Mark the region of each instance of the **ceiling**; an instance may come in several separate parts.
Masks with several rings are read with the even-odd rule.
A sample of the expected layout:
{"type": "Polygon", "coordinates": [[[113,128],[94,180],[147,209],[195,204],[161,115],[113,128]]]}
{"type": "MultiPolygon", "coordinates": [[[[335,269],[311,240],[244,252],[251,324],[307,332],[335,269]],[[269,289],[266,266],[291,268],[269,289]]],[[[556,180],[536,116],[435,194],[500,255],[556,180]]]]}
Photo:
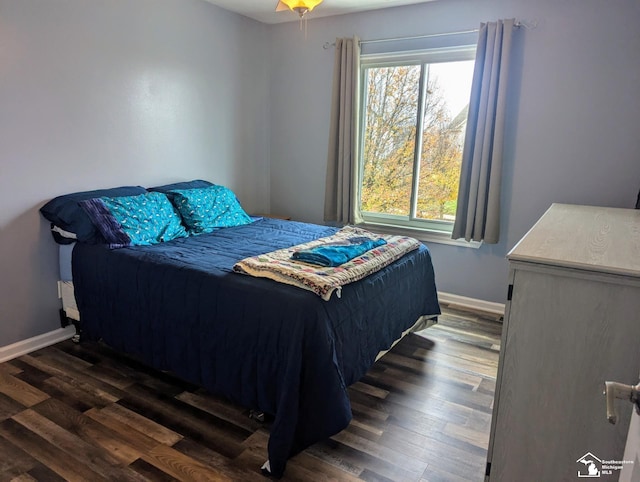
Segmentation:
{"type": "MultiPolygon", "coordinates": [[[[290,11],[274,12],[278,0],[205,0],[213,4],[264,23],[273,24],[298,20],[298,15],[290,11]]],[[[429,0],[325,0],[309,14],[309,19],[369,10],[421,3],[424,3],[429,0]]]]}

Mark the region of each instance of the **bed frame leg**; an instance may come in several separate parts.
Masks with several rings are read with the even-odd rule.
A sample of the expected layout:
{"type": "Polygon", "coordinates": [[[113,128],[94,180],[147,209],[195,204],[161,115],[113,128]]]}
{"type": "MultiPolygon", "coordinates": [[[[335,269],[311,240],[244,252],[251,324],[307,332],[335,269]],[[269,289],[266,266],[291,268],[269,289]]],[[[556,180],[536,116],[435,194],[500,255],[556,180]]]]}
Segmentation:
{"type": "Polygon", "coordinates": [[[254,410],[250,410],[249,414],[249,418],[250,418],[259,422],[263,423],[265,420],[265,413],[261,411],[254,410]]]}
{"type": "Polygon", "coordinates": [[[72,319],[71,321],[74,326],[76,333],[72,336],[71,340],[75,343],[77,344],[81,342],[81,337],[82,333],[81,326],[81,321],[72,319]]]}
{"type": "Polygon", "coordinates": [[[64,309],[60,309],[59,312],[61,327],[64,328],[72,324],[72,319],[68,318],[64,309]]]}
{"type": "Polygon", "coordinates": [[[76,333],[72,336],[71,340],[75,343],[80,343],[81,339],[81,330],[80,321],[70,318],[66,314],[65,310],[60,308],[59,313],[60,317],[61,327],[64,328],[72,324],[73,324],[76,331],[76,333]]]}

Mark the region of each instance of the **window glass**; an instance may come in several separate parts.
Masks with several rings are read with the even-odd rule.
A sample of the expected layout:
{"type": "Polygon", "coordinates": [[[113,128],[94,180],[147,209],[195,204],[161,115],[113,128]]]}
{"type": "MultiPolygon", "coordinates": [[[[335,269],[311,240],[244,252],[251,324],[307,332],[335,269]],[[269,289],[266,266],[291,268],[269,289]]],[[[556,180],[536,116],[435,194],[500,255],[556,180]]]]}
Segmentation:
{"type": "Polygon", "coordinates": [[[443,220],[452,222],[455,218],[462,156],[474,62],[470,61],[453,62],[430,64],[428,70],[427,91],[423,125],[421,158],[419,172],[416,217],[420,219],[443,220]]]}
{"type": "Polygon", "coordinates": [[[365,59],[363,63],[360,180],[360,207],[364,221],[450,232],[455,218],[461,162],[474,64],[472,47],[449,52],[445,50],[428,52],[421,56],[385,55],[384,59],[365,59]]]}
{"type": "Polygon", "coordinates": [[[420,66],[368,68],[366,87],[367,105],[363,149],[363,159],[361,205],[363,211],[409,216],[410,208],[419,92],[420,66]]]}

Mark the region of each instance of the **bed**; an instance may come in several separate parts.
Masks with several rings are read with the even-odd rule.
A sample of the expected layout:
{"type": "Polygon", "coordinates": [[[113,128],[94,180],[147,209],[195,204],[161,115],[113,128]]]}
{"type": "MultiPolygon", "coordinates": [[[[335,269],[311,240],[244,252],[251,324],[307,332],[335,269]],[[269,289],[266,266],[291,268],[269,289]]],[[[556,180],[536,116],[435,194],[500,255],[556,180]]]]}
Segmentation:
{"type": "Polygon", "coordinates": [[[80,319],[81,339],[101,340],[113,348],[134,356],[158,370],[168,370],[244,407],[272,415],[266,468],[272,475],[282,476],[288,459],[307,447],[344,429],[352,419],[347,387],[363,376],[379,355],[409,330],[427,326],[440,313],[430,255],[424,245],[364,279],[346,285],[326,301],[315,293],[271,280],[244,275],[232,270],[239,260],[335,234],[337,228],[261,217],[248,224],[220,229],[211,233],[174,239],[160,244],[111,249],[106,244],[75,243],[71,249],[72,280],[63,280],[61,291],[69,290],[63,300],[66,316],[80,319]],[[70,304],[77,301],[77,313],[70,304]]]}

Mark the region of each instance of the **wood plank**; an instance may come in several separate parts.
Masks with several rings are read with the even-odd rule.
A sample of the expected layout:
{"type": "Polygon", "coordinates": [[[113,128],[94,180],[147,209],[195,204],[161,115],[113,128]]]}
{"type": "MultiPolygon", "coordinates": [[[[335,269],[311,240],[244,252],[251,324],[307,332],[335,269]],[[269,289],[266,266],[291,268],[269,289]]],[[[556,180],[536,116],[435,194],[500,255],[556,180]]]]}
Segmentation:
{"type": "Polygon", "coordinates": [[[85,371],[93,378],[101,381],[117,388],[121,390],[125,390],[136,382],[134,379],[111,368],[103,365],[94,365],[85,371]]]}
{"type": "Polygon", "coordinates": [[[359,381],[350,386],[350,389],[359,391],[375,397],[377,398],[384,399],[388,396],[389,392],[388,390],[384,389],[359,381]]]}
{"type": "Polygon", "coordinates": [[[136,481],[141,479],[138,474],[121,465],[119,461],[109,454],[86,442],[79,437],[67,431],[32,409],[28,409],[16,415],[12,418],[35,434],[46,440],[52,445],[66,453],[66,457],[94,472],[99,474],[108,480],[136,481]]]}
{"type": "Polygon", "coordinates": [[[8,396],[0,392],[0,421],[4,420],[25,409],[26,407],[8,396]]]}
{"type": "Polygon", "coordinates": [[[148,462],[180,480],[201,481],[205,482],[228,481],[233,480],[210,468],[206,467],[192,458],[170,447],[162,445],[158,445],[143,456],[143,459],[148,462]]]}
{"type": "Polygon", "coordinates": [[[149,419],[118,404],[113,404],[101,410],[101,413],[123,423],[130,427],[135,429],[160,443],[171,446],[181,440],[183,436],[149,419]]]}
{"type": "Polygon", "coordinates": [[[240,443],[248,437],[251,433],[239,427],[176,399],[155,393],[148,388],[135,384],[129,391],[129,395],[117,403],[183,435],[204,443],[228,457],[234,458],[241,450],[240,443]]]}
{"type": "Polygon", "coordinates": [[[265,478],[258,469],[258,466],[252,468],[239,466],[234,459],[230,459],[222,455],[200,443],[198,443],[188,438],[184,438],[173,446],[174,449],[198,461],[204,465],[214,469],[219,473],[227,477],[245,482],[264,482],[265,478]]]}
{"type": "Polygon", "coordinates": [[[84,482],[88,481],[97,482],[108,481],[108,479],[71,457],[65,452],[48,441],[12,419],[8,419],[0,423],[0,435],[22,449],[44,465],[64,479],[73,482],[84,482]]]}
{"type": "MultiPolygon", "coordinates": [[[[317,470],[318,464],[317,459],[311,462],[305,455],[301,453],[290,459],[287,464],[285,475],[279,480],[284,481],[303,481],[326,482],[338,480],[343,480],[348,481],[357,480],[348,473],[336,470],[334,466],[326,466],[325,470],[317,470]],[[339,479],[335,478],[338,473],[339,479]]],[[[268,433],[263,430],[258,430],[244,442],[245,449],[240,456],[233,461],[235,465],[242,467],[251,467],[260,468],[265,461],[266,448],[268,441],[268,433]]],[[[260,473],[258,469],[255,473],[260,473]]]]}
{"type": "Polygon", "coordinates": [[[34,357],[43,357],[48,361],[57,360],[56,366],[57,365],[64,367],[74,367],[79,369],[88,368],[92,366],[94,362],[85,360],[80,357],[69,354],[59,349],[59,345],[54,345],[42,349],[33,354],[34,357]]]}
{"type": "Polygon", "coordinates": [[[50,351],[45,354],[37,357],[25,358],[24,361],[41,370],[50,374],[58,380],[95,396],[103,398],[109,402],[114,401],[124,396],[126,392],[95,378],[91,376],[88,370],[91,366],[82,368],[82,369],[69,362],[68,355],[60,351],[50,351]],[[57,354],[62,356],[51,356],[57,354]]]}
{"type": "Polygon", "coordinates": [[[86,415],[116,431],[130,444],[139,448],[142,453],[141,458],[163,472],[179,479],[194,480],[230,480],[216,472],[208,469],[194,459],[170,447],[165,446],[128,425],[105,413],[101,410],[91,409],[86,415]]]}
{"type": "Polygon", "coordinates": [[[9,362],[3,363],[0,364],[0,372],[10,375],[16,375],[22,372],[20,368],[15,365],[14,360],[10,360],[9,362]]]}
{"type": "Polygon", "coordinates": [[[102,413],[102,410],[93,408],[85,412],[85,415],[117,433],[119,437],[123,439],[128,444],[134,447],[142,453],[146,453],[157,446],[159,442],[143,433],[115,418],[107,414],[102,413]]]}
{"type": "Polygon", "coordinates": [[[59,475],[48,467],[41,463],[39,463],[24,476],[29,477],[34,479],[38,481],[55,482],[64,482],[67,480],[59,475]]]}
{"type": "Polygon", "coordinates": [[[389,446],[384,446],[378,443],[353,434],[348,431],[343,431],[331,437],[332,439],[386,462],[395,468],[394,472],[404,472],[403,476],[412,479],[417,479],[423,472],[426,466],[424,462],[389,446]]]}
{"type": "Polygon", "coordinates": [[[445,426],[444,433],[458,440],[462,440],[476,446],[485,452],[489,442],[489,436],[485,427],[485,431],[475,430],[472,428],[449,423],[445,426]]]}
{"type": "Polygon", "coordinates": [[[37,387],[41,385],[44,381],[50,377],[51,375],[33,366],[26,363],[20,359],[15,359],[10,362],[16,367],[19,367],[18,373],[14,376],[19,379],[37,387]]]}
{"type": "Polygon", "coordinates": [[[174,477],[142,459],[139,459],[130,465],[130,468],[138,473],[146,479],[151,481],[158,482],[172,482],[177,480],[174,477]]]}
{"type": "Polygon", "coordinates": [[[27,473],[23,473],[23,474],[18,475],[10,479],[10,482],[36,482],[39,480],[32,476],[27,473]]]}
{"type": "Polygon", "coordinates": [[[70,382],[56,377],[51,377],[44,382],[44,384],[53,387],[63,393],[74,399],[79,401],[89,406],[104,407],[120,399],[102,391],[98,388],[84,383],[75,381],[71,379],[70,382]]]}
{"type": "Polygon", "coordinates": [[[0,480],[9,480],[19,476],[29,471],[37,464],[36,460],[23,450],[1,436],[0,437],[0,480]]]}
{"type": "Polygon", "coordinates": [[[361,379],[368,384],[381,389],[385,389],[389,394],[400,394],[404,396],[411,396],[415,398],[423,398],[441,392],[447,392],[452,390],[468,392],[472,392],[476,390],[483,378],[477,377],[471,383],[461,382],[455,379],[449,378],[429,377],[427,382],[415,383],[410,374],[400,377],[396,374],[403,372],[393,369],[372,377],[366,375],[361,379]]]}
{"type": "Polygon", "coordinates": [[[393,481],[402,482],[410,480],[417,480],[418,476],[413,472],[400,465],[392,463],[385,459],[377,456],[350,444],[339,441],[334,436],[327,441],[323,441],[316,444],[307,450],[312,454],[317,457],[339,467],[346,465],[346,467],[362,467],[361,475],[367,469],[371,472],[387,478],[393,481]]]}
{"type": "Polygon", "coordinates": [[[101,424],[84,414],[55,399],[49,399],[33,407],[37,412],[71,433],[76,435],[86,441],[100,447],[121,463],[125,465],[131,464],[141,456],[141,452],[133,445],[128,443],[115,431],[101,424]]]}
{"type": "Polygon", "coordinates": [[[295,468],[298,467],[303,468],[312,474],[313,479],[318,480],[349,482],[353,482],[360,481],[359,475],[362,473],[362,470],[350,464],[346,464],[342,461],[337,462],[337,458],[333,458],[330,464],[326,457],[318,457],[315,453],[304,451],[292,459],[288,465],[295,468]]]}
{"type": "Polygon", "coordinates": [[[229,401],[211,396],[205,392],[204,394],[185,391],[176,396],[176,399],[195,407],[230,423],[247,431],[247,434],[257,430],[262,424],[250,418],[248,410],[233,404],[229,401]]]}
{"type": "Polygon", "coordinates": [[[7,373],[0,372],[0,392],[6,395],[26,407],[32,406],[50,397],[49,395],[7,373]]]}

